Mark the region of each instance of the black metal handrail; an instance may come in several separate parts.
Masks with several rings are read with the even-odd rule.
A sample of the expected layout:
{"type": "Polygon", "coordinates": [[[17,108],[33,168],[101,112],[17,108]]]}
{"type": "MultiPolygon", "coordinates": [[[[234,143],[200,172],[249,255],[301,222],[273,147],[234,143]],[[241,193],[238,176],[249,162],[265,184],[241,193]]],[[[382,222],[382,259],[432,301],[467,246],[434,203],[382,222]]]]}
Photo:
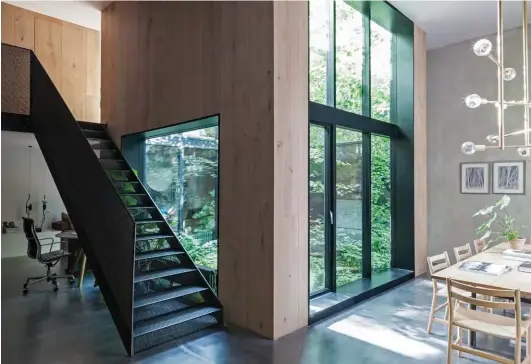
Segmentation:
{"type": "MultiPolygon", "coordinates": [[[[111,181],[107,176],[93,150],[63,99],[42,65],[33,52],[13,47],[8,51],[30,52],[29,62],[30,88],[29,96],[30,118],[34,133],[63,201],[77,232],[81,243],[128,354],[131,355],[133,323],[133,288],[136,228],[133,218],[117,193],[111,181]]],[[[5,48],[10,46],[2,44],[2,54],[5,48]]],[[[2,97],[9,90],[2,90],[2,97]]]]}

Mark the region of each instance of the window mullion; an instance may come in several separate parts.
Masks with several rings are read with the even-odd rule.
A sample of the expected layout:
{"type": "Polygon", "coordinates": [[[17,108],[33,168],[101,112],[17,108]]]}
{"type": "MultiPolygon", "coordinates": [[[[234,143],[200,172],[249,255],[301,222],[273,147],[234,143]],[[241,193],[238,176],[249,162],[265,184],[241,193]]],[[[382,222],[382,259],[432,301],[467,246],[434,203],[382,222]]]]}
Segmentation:
{"type": "Polygon", "coordinates": [[[362,276],[367,279],[371,278],[372,271],[371,236],[371,187],[371,133],[367,132],[364,132],[362,138],[362,276]]]}
{"type": "Polygon", "coordinates": [[[362,80],[362,115],[366,116],[371,117],[371,63],[370,61],[371,49],[370,45],[371,41],[370,12],[370,7],[368,3],[364,3],[362,8],[363,22],[363,28],[364,40],[363,51],[362,80]]]}
{"type": "Polygon", "coordinates": [[[336,107],[336,96],[335,92],[336,86],[336,21],[336,6],[334,0],[327,1],[328,5],[329,27],[329,35],[328,39],[329,41],[327,54],[326,77],[326,104],[329,106],[336,107]]]}

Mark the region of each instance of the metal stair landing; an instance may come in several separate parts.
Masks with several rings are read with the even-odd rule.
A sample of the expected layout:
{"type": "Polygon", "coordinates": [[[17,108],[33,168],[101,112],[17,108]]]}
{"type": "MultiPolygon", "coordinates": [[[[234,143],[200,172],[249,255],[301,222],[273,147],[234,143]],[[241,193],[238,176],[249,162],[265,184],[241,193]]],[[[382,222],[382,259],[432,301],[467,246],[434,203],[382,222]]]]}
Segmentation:
{"type": "Polygon", "coordinates": [[[136,230],[133,285],[134,289],[132,320],[132,354],[136,353],[186,336],[208,328],[222,325],[222,306],[209,285],[195,265],[134,172],[113,142],[103,125],[94,124],[89,127],[83,123],[81,129],[100,163],[135,223],[136,230]]]}

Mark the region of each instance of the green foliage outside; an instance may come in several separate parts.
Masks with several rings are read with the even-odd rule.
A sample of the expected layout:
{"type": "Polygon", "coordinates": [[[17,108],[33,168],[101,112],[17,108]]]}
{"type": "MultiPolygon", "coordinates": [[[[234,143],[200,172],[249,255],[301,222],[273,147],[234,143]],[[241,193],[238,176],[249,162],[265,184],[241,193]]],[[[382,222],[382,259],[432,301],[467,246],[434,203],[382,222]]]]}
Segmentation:
{"type": "MultiPolygon", "coordinates": [[[[346,3],[337,1],[336,9],[336,107],[351,112],[362,114],[362,74],[363,52],[363,32],[361,16],[346,3]]],[[[390,181],[390,139],[373,135],[372,140],[371,168],[372,238],[371,244],[372,258],[372,271],[377,273],[390,268],[391,228],[390,199],[389,187],[390,181]]],[[[324,190],[324,160],[323,129],[314,126],[310,130],[310,208],[316,211],[310,211],[310,293],[325,288],[324,225],[322,206],[324,190]]],[[[371,22],[371,116],[376,119],[390,122],[390,35],[386,30],[371,22]]],[[[326,81],[327,39],[323,40],[329,29],[325,18],[328,11],[323,7],[324,1],[310,1],[310,101],[326,104],[326,81]]],[[[361,141],[361,135],[346,129],[337,128],[336,135],[337,148],[336,153],[336,201],[342,200],[351,202],[361,198],[361,154],[353,152],[347,145],[361,141]]],[[[353,234],[352,230],[336,228],[336,283],[338,287],[361,278],[362,249],[360,232],[353,234]]]]}

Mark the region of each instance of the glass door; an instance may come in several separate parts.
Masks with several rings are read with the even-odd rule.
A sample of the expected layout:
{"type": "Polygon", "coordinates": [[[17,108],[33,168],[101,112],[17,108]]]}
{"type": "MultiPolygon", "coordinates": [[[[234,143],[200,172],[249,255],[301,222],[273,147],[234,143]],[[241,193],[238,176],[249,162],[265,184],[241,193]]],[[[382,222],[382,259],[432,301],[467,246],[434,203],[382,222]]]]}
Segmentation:
{"type": "Polygon", "coordinates": [[[329,165],[329,129],[316,124],[310,124],[309,171],[309,275],[310,273],[309,286],[310,296],[314,296],[329,291],[332,287],[331,281],[330,256],[331,239],[330,238],[330,220],[329,165]]]}
{"type": "Polygon", "coordinates": [[[339,289],[363,278],[364,263],[363,258],[363,198],[362,194],[363,184],[363,158],[362,133],[354,130],[336,126],[335,141],[335,192],[334,196],[335,204],[335,222],[334,226],[335,242],[336,289],[339,289]]]}

